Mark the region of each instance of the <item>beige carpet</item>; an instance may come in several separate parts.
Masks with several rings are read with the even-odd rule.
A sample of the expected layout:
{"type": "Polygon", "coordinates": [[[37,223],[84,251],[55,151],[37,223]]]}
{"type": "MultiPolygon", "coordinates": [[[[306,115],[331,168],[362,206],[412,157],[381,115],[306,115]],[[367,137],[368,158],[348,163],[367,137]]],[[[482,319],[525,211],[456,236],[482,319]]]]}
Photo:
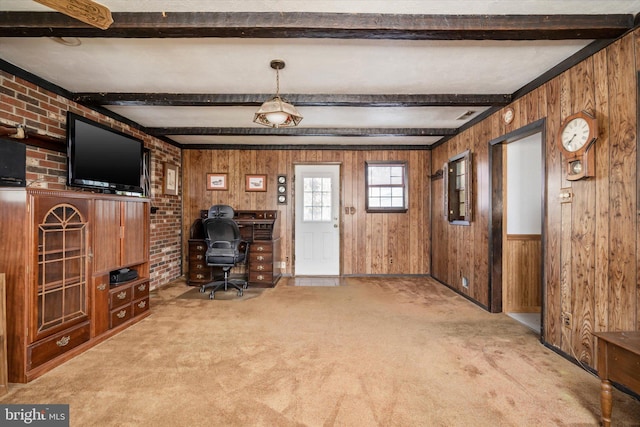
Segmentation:
{"type": "MultiPolygon", "coordinates": [[[[428,278],[345,279],[340,286],[289,286],[284,277],[275,288],[263,290],[258,297],[242,300],[177,298],[192,289],[179,281],[152,294],[152,316],[27,385],[11,385],[10,392],[0,403],[70,403],[71,426],[526,426],[595,426],[599,425],[599,379],[542,346],[531,330],[503,314],[490,314],[428,278]]],[[[614,426],[640,426],[640,402],[614,389],[614,426]]]]}

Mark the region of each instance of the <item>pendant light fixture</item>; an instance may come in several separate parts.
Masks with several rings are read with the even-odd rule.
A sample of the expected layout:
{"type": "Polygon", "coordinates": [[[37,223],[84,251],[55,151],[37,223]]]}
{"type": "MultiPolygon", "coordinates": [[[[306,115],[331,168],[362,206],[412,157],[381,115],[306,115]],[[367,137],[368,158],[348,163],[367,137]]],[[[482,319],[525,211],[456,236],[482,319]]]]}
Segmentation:
{"type": "Polygon", "coordinates": [[[291,127],[299,124],[303,117],[292,104],[288,103],[279,96],[279,71],[285,67],[285,62],[282,60],[272,60],[270,64],[272,68],[276,70],[276,95],[272,98],[264,102],[254,116],[254,122],[265,126],[277,128],[282,127],[291,127]]]}

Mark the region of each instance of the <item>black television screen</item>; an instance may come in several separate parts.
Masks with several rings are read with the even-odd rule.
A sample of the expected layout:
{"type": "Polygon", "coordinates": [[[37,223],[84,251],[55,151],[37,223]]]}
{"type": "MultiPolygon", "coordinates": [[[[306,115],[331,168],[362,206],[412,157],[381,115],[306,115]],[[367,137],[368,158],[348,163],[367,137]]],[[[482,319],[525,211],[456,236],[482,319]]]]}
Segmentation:
{"type": "Polygon", "coordinates": [[[143,193],[141,182],[143,144],[141,140],[120,132],[71,112],[67,113],[67,156],[68,176],[67,183],[71,186],[99,189],[105,192],[122,192],[143,193]]]}

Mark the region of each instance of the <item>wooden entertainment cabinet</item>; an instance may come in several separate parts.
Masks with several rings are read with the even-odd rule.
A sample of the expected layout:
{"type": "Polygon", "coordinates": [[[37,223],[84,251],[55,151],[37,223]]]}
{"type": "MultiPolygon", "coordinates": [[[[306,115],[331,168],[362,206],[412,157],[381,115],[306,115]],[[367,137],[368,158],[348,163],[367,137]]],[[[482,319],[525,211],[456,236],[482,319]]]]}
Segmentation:
{"type": "Polygon", "coordinates": [[[9,382],[24,383],[30,381],[149,315],[149,200],[144,198],[97,194],[78,191],[62,191],[23,188],[19,189],[0,189],[0,270],[6,273],[7,291],[7,317],[12,320],[7,324],[8,366],[9,382]],[[114,286],[110,282],[109,272],[124,268],[136,269],[139,278],[114,286]]]}
{"type": "MultiPolygon", "coordinates": [[[[239,210],[235,212],[234,221],[238,224],[242,239],[249,243],[248,258],[246,262],[246,273],[249,286],[260,287],[274,287],[281,276],[278,211],[266,210],[239,210]]],[[[190,238],[188,242],[188,269],[187,279],[189,285],[199,286],[208,283],[216,278],[216,272],[213,267],[207,266],[205,260],[206,245],[202,220],[207,217],[208,211],[204,209],[201,213],[201,218],[194,221],[190,230],[190,238]]]]}

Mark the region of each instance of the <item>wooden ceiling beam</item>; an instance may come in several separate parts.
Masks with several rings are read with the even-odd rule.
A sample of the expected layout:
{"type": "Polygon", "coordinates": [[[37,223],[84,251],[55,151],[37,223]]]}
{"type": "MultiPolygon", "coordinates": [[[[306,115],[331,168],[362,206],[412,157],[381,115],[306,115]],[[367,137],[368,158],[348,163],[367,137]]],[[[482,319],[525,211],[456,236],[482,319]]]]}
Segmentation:
{"type": "Polygon", "coordinates": [[[250,127],[147,127],[145,130],[152,135],[170,136],[173,135],[201,135],[224,136],[240,135],[241,136],[255,135],[300,136],[329,136],[352,137],[381,136],[411,136],[415,137],[424,136],[451,136],[457,134],[457,129],[453,128],[306,128],[302,127],[284,128],[250,127]]]}
{"type": "MultiPolygon", "coordinates": [[[[511,102],[511,95],[507,94],[280,94],[283,98],[297,106],[326,106],[365,107],[410,107],[433,106],[504,106],[511,102]]],[[[96,105],[145,106],[259,106],[274,94],[187,94],[165,93],[76,93],[73,97],[74,101],[85,104],[96,105]]]]}
{"type": "Polygon", "coordinates": [[[41,37],[45,36],[62,37],[195,38],[208,37],[378,39],[435,40],[539,40],[616,38],[634,27],[634,16],[630,14],[588,15],[438,15],[320,13],[298,12],[294,13],[258,12],[112,12],[114,23],[106,30],[97,29],[60,13],[3,11],[0,15],[0,37],[41,37]]]}

